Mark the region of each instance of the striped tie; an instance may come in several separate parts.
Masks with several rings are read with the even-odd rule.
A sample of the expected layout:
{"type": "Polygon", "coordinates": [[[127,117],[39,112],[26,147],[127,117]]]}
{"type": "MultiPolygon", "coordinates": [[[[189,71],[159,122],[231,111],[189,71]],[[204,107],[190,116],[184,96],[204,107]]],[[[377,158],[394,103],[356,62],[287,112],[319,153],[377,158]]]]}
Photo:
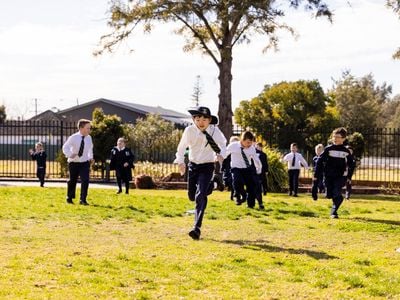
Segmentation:
{"type": "Polygon", "coordinates": [[[82,136],[82,141],[81,139],[80,147],[78,153],[78,157],[81,157],[83,154],[84,146],[85,142],[84,144],[84,138],[86,137],[82,136]]]}
{"type": "Polygon", "coordinates": [[[219,147],[216,143],[212,137],[208,132],[204,131],[202,131],[205,135],[208,143],[214,151],[215,153],[219,154],[221,151],[219,147]]]}
{"type": "Polygon", "coordinates": [[[241,153],[244,161],[246,165],[246,168],[249,168],[250,166],[249,160],[248,159],[245,153],[244,152],[243,147],[241,147],[241,153]]]}

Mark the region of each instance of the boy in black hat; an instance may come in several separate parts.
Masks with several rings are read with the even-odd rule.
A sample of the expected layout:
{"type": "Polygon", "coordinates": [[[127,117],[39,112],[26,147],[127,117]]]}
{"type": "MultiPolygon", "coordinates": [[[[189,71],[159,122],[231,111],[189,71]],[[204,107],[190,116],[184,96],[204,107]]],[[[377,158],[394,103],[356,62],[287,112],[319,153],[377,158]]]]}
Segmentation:
{"type": "Polygon", "coordinates": [[[207,195],[209,190],[209,186],[214,172],[214,162],[219,160],[220,164],[226,156],[226,139],[221,131],[216,125],[218,121],[217,117],[211,115],[210,109],[206,107],[200,106],[188,110],[192,117],[194,124],[185,128],[181,139],[177,148],[175,163],[179,165],[180,173],[184,174],[185,170],[184,155],[187,147],[189,147],[188,180],[188,196],[191,201],[195,201],[196,205],[195,210],[195,220],[193,228],[188,234],[192,239],[196,240],[200,239],[202,222],[207,203],[207,195]]]}

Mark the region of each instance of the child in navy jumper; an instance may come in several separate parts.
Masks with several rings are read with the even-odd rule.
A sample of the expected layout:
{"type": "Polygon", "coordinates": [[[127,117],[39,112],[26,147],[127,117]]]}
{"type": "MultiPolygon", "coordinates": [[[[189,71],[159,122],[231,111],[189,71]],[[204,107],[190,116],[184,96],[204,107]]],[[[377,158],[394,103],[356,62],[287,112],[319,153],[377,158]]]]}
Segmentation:
{"type": "Polygon", "coordinates": [[[43,148],[43,144],[39,142],[35,144],[35,150],[31,149],[29,151],[30,157],[31,155],[32,160],[36,160],[37,167],[36,172],[36,174],[38,178],[40,183],[40,187],[44,187],[44,183],[46,170],[46,160],[47,156],[46,153],[43,148]]]}
{"type": "MultiPolygon", "coordinates": [[[[318,198],[318,193],[325,193],[325,189],[323,181],[323,178],[317,178],[317,180],[313,180],[312,185],[312,197],[315,202],[318,198]]],[[[321,144],[319,144],[315,146],[315,151],[316,155],[313,158],[313,173],[315,176],[316,165],[319,158],[321,154],[324,150],[324,146],[321,144]]]]}
{"type": "Polygon", "coordinates": [[[333,144],[326,147],[317,162],[317,163],[313,180],[316,180],[324,175],[327,194],[327,198],[332,200],[333,203],[330,214],[331,218],[338,218],[338,210],[343,201],[342,189],[346,182],[347,178],[351,178],[351,173],[354,168],[354,160],[350,151],[343,143],[347,135],[347,132],[345,128],[341,127],[336,129],[332,133],[333,144]]]}
{"type": "Polygon", "coordinates": [[[348,148],[353,157],[353,166],[350,170],[349,168],[349,174],[348,174],[345,186],[345,199],[348,200],[349,200],[352,192],[352,184],[351,179],[352,181],[352,176],[354,173],[356,165],[356,159],[354,156],[353,151],[354,151],[352,147],[348,145],[346,147],[348,148]]]}

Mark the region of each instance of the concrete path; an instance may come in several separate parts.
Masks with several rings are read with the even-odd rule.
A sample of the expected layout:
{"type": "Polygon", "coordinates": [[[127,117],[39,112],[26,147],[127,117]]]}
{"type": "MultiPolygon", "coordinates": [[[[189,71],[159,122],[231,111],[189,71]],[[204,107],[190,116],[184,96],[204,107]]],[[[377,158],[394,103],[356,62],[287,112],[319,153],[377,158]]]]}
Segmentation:
{"type": "MultiPolygon", "coordinates": [[[[35,186],[39,187],[39,183],[38,181],[24,180],[19,181],[13,180],[0,180],[0,187],[7,186],[9,187],[14,186],[35,186]]],[[[91,183],[89,184],[89,188],[94,188],[113,189],[117,189],[116,183],[101,183],[95,182],[97,183],[91,183]]],[[[48,181],[46,182],[45,183],[45,187],[60,187],[67,188],[67,184],[66,181],[62,182],[63,181],[48,181]]],[[[77,186],[78,188],[80,184],[78,182],[77,186]]]]}

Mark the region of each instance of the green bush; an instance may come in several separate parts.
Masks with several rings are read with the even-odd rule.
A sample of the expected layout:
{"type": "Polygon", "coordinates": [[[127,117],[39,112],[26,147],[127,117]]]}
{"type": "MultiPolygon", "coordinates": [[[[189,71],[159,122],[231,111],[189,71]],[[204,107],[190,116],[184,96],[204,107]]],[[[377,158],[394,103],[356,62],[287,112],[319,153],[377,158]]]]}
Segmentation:
{"type": "Polygon", "coordinates": [[[284,165],[281,160],[282,154],[278,150],[269,148],[270,147],[266,147],[262,150],[267,154],[269,168],[268,177],[268,190],[271,192],[282,192],[287,185],[288,177],[287,172],[284,165]]]}
{"type": "Polygon", "coordinates": [[[58,162],[60,166],[60,175],[62,178],[67,176],[68,172],[68,164],[67,159],[62,150],[61,148],[57,153],[56,158],[56,162],[58,162]]]}

